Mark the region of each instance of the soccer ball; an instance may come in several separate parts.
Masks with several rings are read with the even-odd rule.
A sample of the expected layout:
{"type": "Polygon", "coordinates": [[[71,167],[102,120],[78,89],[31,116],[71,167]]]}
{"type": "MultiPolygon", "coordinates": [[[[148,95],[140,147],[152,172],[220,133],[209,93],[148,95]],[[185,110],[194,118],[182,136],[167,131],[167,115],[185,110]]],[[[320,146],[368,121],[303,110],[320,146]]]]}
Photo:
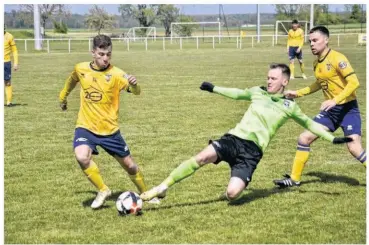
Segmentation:
{"type": "Polygon", "coordinates": [[[127,215],[131,214],[136,215],[141,215],[142,213],[142,208],[143,204],[142,200],[137,193],[128,191],[123,193],[122,193],[118,198],[116,202],[116,207],[120,215],[127,215]]]}

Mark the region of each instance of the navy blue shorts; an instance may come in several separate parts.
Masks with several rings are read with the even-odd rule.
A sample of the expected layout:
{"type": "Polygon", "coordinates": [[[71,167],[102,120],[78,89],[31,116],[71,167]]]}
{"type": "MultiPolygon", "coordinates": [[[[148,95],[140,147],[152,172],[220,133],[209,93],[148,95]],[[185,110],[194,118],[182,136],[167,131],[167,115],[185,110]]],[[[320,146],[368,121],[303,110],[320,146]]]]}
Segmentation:
{"type": "Polygon", "coordinates": [[[98,155],[99,153],[97,149],[97,145],[101,147],[108,153],[113,156],[116,155],[120,157],[125,157],[131,154],[125,141],[121,135],[119,130],[115,133],[111,135],[105,136],[97,135],[86,129],[82,128],[75,128],[75,134],[73,142],[73,147],[75,148],[80,145],[88,145],[92,150],[94,155],[98,155]]]}
{"type": "Polygon", "coordinates": [[[289,47],[289,59],[291,60],[295,58],[296,57],[297,59],[302,60],[302,51],[301,49],[300,53],[298,53],[296,52],[299,47],[289,47]]]}
{"type": "Polygon", "coordinates": [[[361,119],[360,112],[358,106],[357,100],[354,100],[341,105],[336,105],[336,106],[327,111],[322,111],[316,116],[315,116],[313,120],[325,126],[332,132],[336,131],[340,126],[343,131],[345,136],[356,134],[361,135],[361,119]]]}
{"type": "Polygon", "coordinates": [[[10,81],[11,79],[11,63],[10,61],[8,62],[4,62],[4,81],[10,81]]]}

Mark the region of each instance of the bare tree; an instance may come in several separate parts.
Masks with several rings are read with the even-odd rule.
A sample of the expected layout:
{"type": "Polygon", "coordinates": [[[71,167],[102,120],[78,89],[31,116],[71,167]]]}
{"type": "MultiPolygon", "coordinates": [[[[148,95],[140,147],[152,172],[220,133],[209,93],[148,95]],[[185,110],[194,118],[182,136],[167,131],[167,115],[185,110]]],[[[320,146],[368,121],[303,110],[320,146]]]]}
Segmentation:
{"type": "Polygon", "coordinates": [[[91,29],[97,30],[99,35],[102,29],[111,29],[113,25],[114,21],[114,16],[107,13],[104,8],[101,8],[96,5],[93,6],[93,7],[89,9],[89,15],[86,17],[85,22],[89,27],[91,29]]]}

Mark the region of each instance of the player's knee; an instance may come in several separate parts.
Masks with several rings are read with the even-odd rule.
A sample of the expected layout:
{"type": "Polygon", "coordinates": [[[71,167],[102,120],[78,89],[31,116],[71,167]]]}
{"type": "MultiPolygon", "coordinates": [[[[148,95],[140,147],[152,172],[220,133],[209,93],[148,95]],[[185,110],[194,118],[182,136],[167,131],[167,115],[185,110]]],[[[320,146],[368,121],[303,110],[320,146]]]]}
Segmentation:
{"type": "Polygon", "coordinates": [[[318,137],[313,134],[309,132],[305,132],[303,133],[299,136],[298,143],[306,145],[309,145],[318,137]]]}
{"type": "Polygon", "coordinates": [[[214,146],[213,147],[210,143],[204,150],[199,153],[194,157],[197,163],[201,166],[205,165],[206,164],[216,162],[218,157],[215,149],[214,146]]]}
{"type": "Polygon", "coordinates": [[[234,188],[228,188],[226,192],[227,198],[229,201],[236,200],[240,195],[242,191],[243,190],[232,189],[234,188]]]}
{"type": "Polygon", "coordinates": [[[205,153],[201,153],[195,156],[195,158],[196,162],[201,166],[211,162],[215,162],[216,160],[217,159],[213,159],[215,158],[209,154],[205,153]]]}
{"type": "Polygon", "coordinates": [[[196,155],[195,159],[197,163],[202,164],[206,162],[207,160],[207,156],[205,154],[201,154],[201,153],[197,155],[196,155]]]}
{"type": "Polygon", "coordinates": [[[11,81],[5,81],[5,86],[11,86],[11,81]]]}
{"type": "Polygon", "coordinates": [[[75,156],[77,161],[81,166],[85,168],[89,167],[91,159],[90,153],[89,155],[88,152],[75,152],[75,156]]]}
{"type": "Polygon", "coordinates": [[[350,137],[354,140],[351,142],[347,143],[348,151],[349,149],[350,153],[354,154],[360,152],[364,151],[363,150],[361,143],[361,137],[358,135],[351,135],[348,137],[350,137]]]}

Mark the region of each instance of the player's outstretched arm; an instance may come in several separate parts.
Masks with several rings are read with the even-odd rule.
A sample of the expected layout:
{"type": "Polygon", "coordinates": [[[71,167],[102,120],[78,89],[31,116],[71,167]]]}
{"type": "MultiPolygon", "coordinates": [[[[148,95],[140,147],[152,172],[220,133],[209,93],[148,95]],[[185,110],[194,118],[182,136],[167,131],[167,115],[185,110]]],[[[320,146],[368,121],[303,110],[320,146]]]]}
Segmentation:
{"type": "Polygon", "coordinates": [[[60,92],[59,97],[60,106],[62,110],[67,110],[67,97],[70,93],[75,87],[78,81],[78,78],[74,70],[71,75],[66,79],[64,87],[62,91],[60,92]]]}
{"type": "Polygon", "coordinates": [[[300,97],[314,93],[319,90],[321,89],[321,85],[319,81],[316,81],[309,86],[302,89],[300,89],[296,91],[297,97],[300,97]]]}
{"type": "Polygon", "coordinates": [[[230,98],[237,100],[251,100],[251,92],[247,89],[243,90],[235,88],[227,88],[215,86],[212,83],[208,82],[203,82],[200,87],[201,90],[204,90],[209,92],[213,92],[224,96],[230,98]]]}
{"type": "Polygon", "coordinates": [[[353,141],[353,139],[349,137],[335,137],[330,133],[325,130],[321,124],[315,122],[302,112],[300,108],[296,105],[296,108],[291,116],[295,121],[306,129],[310,131],[314,134],[334,144],[340,144],[347,143],[353,141]]]}

